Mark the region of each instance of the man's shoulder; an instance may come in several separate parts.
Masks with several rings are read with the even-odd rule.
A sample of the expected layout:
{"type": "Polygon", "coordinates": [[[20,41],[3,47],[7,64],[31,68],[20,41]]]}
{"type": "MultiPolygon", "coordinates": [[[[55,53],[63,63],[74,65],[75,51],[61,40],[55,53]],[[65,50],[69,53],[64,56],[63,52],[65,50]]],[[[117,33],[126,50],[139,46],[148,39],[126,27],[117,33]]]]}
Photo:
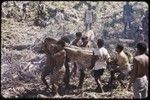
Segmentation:
{"type": "Polygon", "coordinates": [[[141,60],[142,56],[140,55],[138,55],[134,57],[134,60],[137,61],[141,60]]]}
{"type": "Polygon", "coordinates": [[[65,55],[66,53],[66,51],[64,49],[59,52],[61,55],[65,55]]]}
{"type": "Polygon", "coordinates": [[[101,49],[106,52],[109,51],[104,47],[101,48],[101,49]]]}
{"type": "Polygon", "coordinates": [[[123,50],[119,55],[124,58],[127,58],[127,56],[123,50]]]}

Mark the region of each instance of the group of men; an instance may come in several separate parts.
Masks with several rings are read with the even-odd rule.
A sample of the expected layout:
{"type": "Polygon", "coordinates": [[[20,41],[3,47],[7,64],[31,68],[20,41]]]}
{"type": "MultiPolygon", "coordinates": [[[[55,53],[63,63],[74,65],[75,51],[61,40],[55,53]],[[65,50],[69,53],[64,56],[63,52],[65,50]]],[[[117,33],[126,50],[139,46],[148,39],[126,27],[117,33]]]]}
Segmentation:
{"type": "MultiPolygon", "coordinates": [[[[110,56],[107,50],[104,46],[104,40],[102,39],[98,39],[97,42],[97,47],[92,49],[93,53],[90,68],[88,69],[92,69],[94,73],[94,78],[97,85],[97,87],[94,91],[100,92],[104,92],[101,78],[106,68],[109,68],[106,66],[112,62],[116,63],[115,64],[115,68],[112,69],[114,70],[110,70],[110,73],[111,77],[109,82],[110,84],[113,82],[115,73],[120,73],[117,77],[117,79],[120,83],[123,88],[130,90],[133,83],[133,86],[134,98],[145,98],[147,97],[148,89],[148,72],[149,58],[147,54],[146,56],[147,46],[144,41],[137,44],[137,51],[134,57],[133,62],[133,66],[132,70],[131,68],[128,57],[124,51],[124,46],[121,44],[117,44],[116,49],[116,56],[113,60],[110,56]],[[124,84],[124,80],[130,76],[131,78],[129,84],[124,84]]],[[[72,59],[68,58],[64,48],[65,44],[65,40],[61,38],[58,42],[54,43],[51,42],[51,39],[44,40],[50,42],[45,42],[46,53],[48,62],[49,62],[42,73],[42,77],[41,75],[42,80],[48,88],[49,87],[45,79],[45,77],[49,74],[51,74],[51,80],[52,88],[57,87],[57,89],[53,89],[56,90],[58,89],[58,81],[64,82],[67,88],[69,84],[69,79],[71,76],[76,74],[77,67],[78,67],[80,72],[78,88],[82,88],[85,76],[85,68],[78,63],[78,61],[72,61],[74,66],[71,72],[69,69],[69,64],[68,64],[71,60],[72,59]],[[60,48],[62,49],[57,49],[60,48]]],[[[88,37],[83,35],[82,35],[81,31],[76,33],[76,37],[71,43],[71,44],[79,47],[87,47],[88,49],[88,37]]]]}
{"type": "MultiPolygon", "coordinates": [[[[137,33],[137,36],[132,36],[132,35],[131,33],[130,36],[133,37],[138,37],[136,38],[138,42],[139,38],[141,40],[143,40],[147,42],[148,40],[148,36],[147,38],[148,32],[148,24],[149,26],[148,22],[149,24],[148,20],[149,22],[148,17],[148,13],[149,13],[147,9],[144,13],[146,14],[143,14],[141,19],[140,20],[141,25],[138,25],[138,27],[135,33],[132,33],[135,34],[137,33]],[[140,31],[139,35],[138,32],[138,31],[140,31]]],[[[127,33],[127,29],[131,29],[132,28],[132,24],[130,23],[132,23],[134,19],[133,16],[134,10],[131,4],[128,3],[130,2],[126,2],[126,3],[123,8],[123,20],[124,28],[123,32],[125,37],[128,37],[126,36],[130,34],[128,34],[127,33]]]]}

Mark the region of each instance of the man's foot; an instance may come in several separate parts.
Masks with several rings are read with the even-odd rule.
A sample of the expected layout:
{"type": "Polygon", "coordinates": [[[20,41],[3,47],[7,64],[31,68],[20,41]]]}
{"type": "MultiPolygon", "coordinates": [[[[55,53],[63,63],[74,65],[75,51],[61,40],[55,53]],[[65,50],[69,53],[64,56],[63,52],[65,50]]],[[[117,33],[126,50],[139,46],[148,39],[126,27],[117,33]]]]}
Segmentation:
{"type": "Polygon", "coordinates": [[[60,96],[57,92],[54,96],[54,98],[60,98],[60,96]]]}
{"type": "Polygon", "coordinates": [[[95,92],[102,93],[105,91],[99,87],[98,86],[95,90],[95,92]]]}
{"type": "Polygon", "coordinates": [[[82,89],[82,85],[78,85],[78,88],[81,89],[82,89]]]}
{"type": "Polygon", "coordinates": [[[51,92],[50,89],[50,87],[45,87],[45,89],[43,90],[51,92]]]}

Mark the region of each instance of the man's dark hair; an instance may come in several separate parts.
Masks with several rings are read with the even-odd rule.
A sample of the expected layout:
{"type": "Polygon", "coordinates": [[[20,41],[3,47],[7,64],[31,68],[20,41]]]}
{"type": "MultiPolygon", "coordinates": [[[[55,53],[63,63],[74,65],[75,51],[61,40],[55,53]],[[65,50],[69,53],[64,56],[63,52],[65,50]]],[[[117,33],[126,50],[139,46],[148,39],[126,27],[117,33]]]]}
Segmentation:
{"type": "Polygon", "coordinates": [[[25,3],[24,2],[23,7],[26,7],[28,5],[25,3]]]}
{"type": "Polygon", "coordinates": [[[88,9],[91,9],[92,6],[90,5],[92,4],[88,4],[88,9]]]}
{"type": "Polygon", "coordinates": [[[81,32],[77,32],[76,35],[76,37],[81,37],[82,35],[82,33],[81,32]]]}
{"type": "Polygon", "coordinates": [[[70,41],[68,37],[65,36],[60,39],[67,43],[70,43],[70,41]]]}
{"type": "Polygon", "coordinates": [[[88,37],[86,36],[84,36],[80,39],[83,41],[88,39],[88,37]]]}
{"type": "Polygon", "coordinates": [[[65,45],[65,41],[61,39],[57,42],[57,44],[62,46],[63,48],[65,45]]]}
{"type": "Polygon", "coordinates": [[[116,50],[117,49],[119,49],[121,52],[124,48],[125,47],[121,44],[117,44],[116,50]]]}
{"type": "Polygon", "coordinates": [[[147,51],[147,46],[145,42],[141,42],[136,45],[138,46],[136,46],[139,51],[144,53],[145,52],[147,51]]]}
{"type": "Polygon", "coordinates": [[[104,44],[104,40],[100,39],[98,39],[97,43],[98,47],[102,47],[104,44]]]}
{"type": "Polygon", "coordinates": [[[64,12],[63,8],[62,10],[60,10],[61,13],[65,13],[64,12]]]}
{"type": "Polygon", "coordinates": [[[46,38],[45,38],[44,42],[46,42],[57,41],[55,39],[48,37],[46,38]]]}

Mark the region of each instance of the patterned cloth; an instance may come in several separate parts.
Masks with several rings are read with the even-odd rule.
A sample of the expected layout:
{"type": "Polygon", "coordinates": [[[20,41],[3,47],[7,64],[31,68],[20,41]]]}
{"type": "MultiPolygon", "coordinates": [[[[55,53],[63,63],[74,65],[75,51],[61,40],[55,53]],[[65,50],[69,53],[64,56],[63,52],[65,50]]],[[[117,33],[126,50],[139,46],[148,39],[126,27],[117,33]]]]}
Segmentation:
{"type": "Polygon", "coordinates": [[[65,66],[63,64],[63,66],[58,68],[54,68],[53,74],[51,76],[51,80],[50,78],[51,83],[58,84],[62,83],[63,81],[63,80],[65,73],[65,66]]]}
{"type": "Polygon", "coordinates": [[[148,95],[148,81],[146,75],[145,76],[138,78],[137,77],[133,84],[133,86],[134,98],[143,99],[141,98],[146,98],[148,95]]]}

